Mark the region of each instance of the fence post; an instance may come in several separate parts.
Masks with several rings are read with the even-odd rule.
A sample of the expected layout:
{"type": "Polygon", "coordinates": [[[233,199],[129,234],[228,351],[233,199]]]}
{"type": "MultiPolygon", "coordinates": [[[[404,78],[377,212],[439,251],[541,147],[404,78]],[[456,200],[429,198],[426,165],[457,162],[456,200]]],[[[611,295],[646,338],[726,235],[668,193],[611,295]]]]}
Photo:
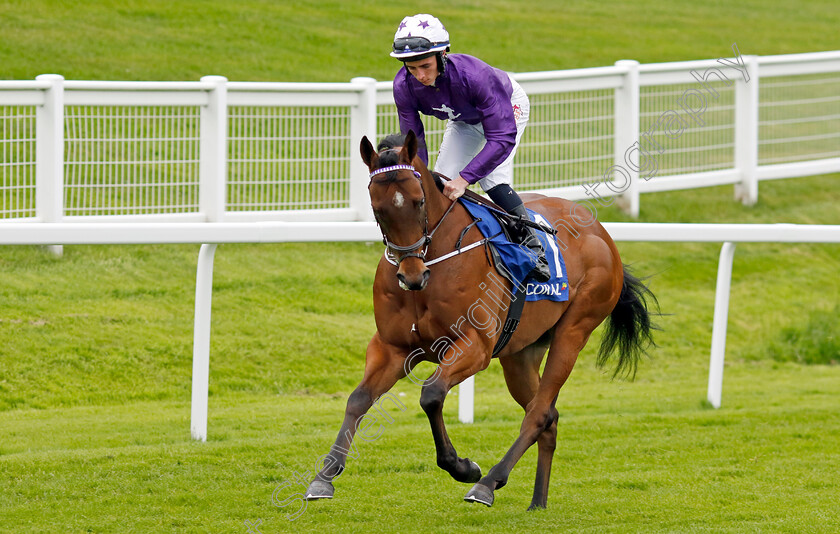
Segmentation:
{"type": "MultiPolygon", "coordinates": [[[[43,222],[51,223],[60,222],[64,213],[64,77],[54,74],[37,75],[36,80],[49,82],[50,86],[45,92],[44,105],[36,107],[36,163],[35,206],[36,216],[43,222]]],[[[59,257],[63,252],[63,245],[49,245],[47,249],[59,257]]]]}
{"type": "Polygon", "coordinates": [[[356,210],[357,220],[364,221],[370,221],[374,220],[367,189],[369,181],[369,171],[361,159],[359,148],[361,138],[366,135],[373,145],[377,145],[377,132],[376,121],[377,117],[376,92],[376,80],[369,77],[357,77],[352,79],[351,83],[364,86],[359,95],[359,105],[353,107],[351,113],[350,133],[349,162],[350,181],[349,188],[349,201],[351,209],[356,210]]]}
{"type": "Polygon", "coordinates": [[[213,265],[217,244],[202,244],[200,250],[197,265],[195,307],[193,361],[191,405],[191,438],[200,441],[206,441],[207,434],[209,380],[209,360],[211,321],[213,265]]]}
{"type": "Polygon", "coordinates": [[[735,243],[725,242],[722,247],[720,253],[716,287],[709,375],[707,398],[710,404],[715,408],[720,408],[721,405],[725,350],[732,270],[735,248],[735,243]]]}
{"type": "MultiPolygon", "coordinates": [[[[227,78],[220,76],[203,76],[200,81],[212,84],[213,88],[208,91],[208,104],[201,108],[200,119],[199,164],[199,209],[208,222],[222,222],[226,209],[228,116],[227,107],[227,78]]],[[[209,380],[209,361],[213,266],[216,244],[203,244],[200,249],[197,268],[195,307],[193,361],[191,404],[191,438],[206,442],[207,434],[209,380]]]]}
{"type": "Polygon", "coordinates": [[[740,174],[741,182],[735,185],[735,199],[740,201],[745,205],[752,205],[757,202],[758,194],[757,165],[758,167],[759,93],[758,56],[741,56],[744,60],[746,77],[741,75],[736,79],[735,92],[735,138],[734,155],[735,165],[740,174]]]}
{"type": "Polygon", "coordinates": [[[615,183],[612,187],[608,186],[613,192],[624,192],[618,199],[618,205],[622,211],[635,218],[639,217],[640,199],[638,182],[639,178],[639,161],[631,161],[631,155],[639,140],[640,91],[639,86],[639,62],[634,60],[618,60],[614,66],[628,68],[622,87],[616,89],[614,101],[615,132],[614,147],[614,163],[615,167],[611,175],[615,183]]]}
{"type": "Polygon", "coordinates": [[[459,384],[458,388],[459,400],[459,408],[458,417],[460,422],[469,424],[474,422],[474,387],[475,375],[469,377],[459,384]]]}
{"type": "Polygon", "coordinates": [[[208,92],[208,105],[201,108],[200,119],[199,176],[199,209],[209,223],[223,221],[226,207],[227,155],[228,114],[227,109],[227,78],[220,76],[205,76],[200,79],[215,86],[208,92]]]}

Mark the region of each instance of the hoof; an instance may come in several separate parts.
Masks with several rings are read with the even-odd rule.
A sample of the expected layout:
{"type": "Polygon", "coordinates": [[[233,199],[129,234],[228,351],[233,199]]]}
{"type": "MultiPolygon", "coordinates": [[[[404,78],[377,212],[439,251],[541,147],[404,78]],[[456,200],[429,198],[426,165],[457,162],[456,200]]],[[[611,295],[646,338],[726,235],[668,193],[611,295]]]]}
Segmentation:
{"type": "Polygon", "coordinates": [[[454,467],[450,468],[445,467],[440,464],[438,465],[440,466],[449,472],[453,479],[459,482],[473,484],[479,481],[482,477],[482,472],[480,467],[477,463],[472,461],[468,458],[459,458],[454,467]],[[457,468],[463,468],[464,465],[468,466],[464,469],[460,470],[457,468]]]}
{"type": "Polygon", "coordinates": [[[316,479],[307,488],[305,496],[306,500],[329,499],[333,498],[334,492],[334,487],[332,483],[316,479]]]}
{"type": "Polygon", "coordinates": [[[467,483],[475,483],[479,481],[482,476],[482,472],[480,466],[475,462],[470,460],[470,469],[468,477],[465,481],[467,483]]]}
{"type": "Polygon", "coordinates": [[[485,486],[477,483],[473,487],[463,499],[468,502],[477,502],[485,505],[491,507],[494,501],[494,495],[492,490],[485,486]]]}

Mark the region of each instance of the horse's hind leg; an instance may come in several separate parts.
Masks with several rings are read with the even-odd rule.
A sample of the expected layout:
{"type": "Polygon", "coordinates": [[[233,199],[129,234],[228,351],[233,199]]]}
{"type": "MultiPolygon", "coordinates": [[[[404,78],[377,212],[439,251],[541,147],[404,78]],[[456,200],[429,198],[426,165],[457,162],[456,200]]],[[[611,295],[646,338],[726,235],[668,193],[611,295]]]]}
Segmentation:
{"type": "MultiPolygon", "coordinates": [[[[527,406],[526,413],[518,437],[499,463],[494,466],[465,496],[465,500],[482,503],[491,506],[494,500],[493,491],[505,485],[512,469],[521,457],[538,439],[546,431],[550,431],[555,422],[557,415],[554,403],[560,389],[569,376],[579,354],[592,332],[607,314],[608,310],[600,314],[601,310],[572,305],[562,317],[555,329],[544,371],[536,394],[527,406]]],[[[543,478],[537,480],[538,485],[546,489],[541,493],[547,498],[547,472],[543,478]]],[[[546,437],[546,448],[551,444],[546,437]]],[[[536,502],[537,507],[544,503],[536,502]]]]}
{"type": "MultiPolygon", "coordinates": [[[[526,348],[518,354],[500,359],[507,386],[513,398],[527,412],[527,407],[536,394],[539,386],[539,368],[547,345],[535,344],[526,348]]],[[[556,448],[557,422],[559,415],[555,407],[557,396],[551,404],[552,425],[541,433],[537,437],[538,451],[538,460],[533,497],[529,510],[537,508],[545,508],[547,504],[548,489],[553,456],[556,448]]]]}
{"type": "Polygon", "coordinates": [[[553,456],[556,448],[557,426],[559,415],[555,407],[557,395],[551,405],[552,413],[552,421],[551,426],[542,432],[537,439],[538,447],[538,462],[533,495],[528,510],[533,510],[537,508],[546,508],[547,504],[549,484],[553,456]]]}

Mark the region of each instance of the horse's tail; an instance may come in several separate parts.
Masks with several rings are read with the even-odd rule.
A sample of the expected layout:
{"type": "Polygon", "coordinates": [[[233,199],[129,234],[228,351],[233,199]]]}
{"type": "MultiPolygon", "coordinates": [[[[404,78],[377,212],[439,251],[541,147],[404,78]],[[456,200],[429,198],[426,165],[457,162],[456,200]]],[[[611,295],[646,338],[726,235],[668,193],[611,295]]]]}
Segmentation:
{"type": "Polygon", "coordinates": [[[597,359],[597,366],[603,367],[618,347],[618,362],[613,377],[620,375],[634,379],[639,361],[649,345],[654,345],[652,334],[652,330],[658,329],[651,321],[651,317],[654,313],[648,307],[649,300],[658,307],[658,302],[654,294],[642,281],[631,274],[624,265],[624,281],[618,302],[607,320],[597,359]]]}

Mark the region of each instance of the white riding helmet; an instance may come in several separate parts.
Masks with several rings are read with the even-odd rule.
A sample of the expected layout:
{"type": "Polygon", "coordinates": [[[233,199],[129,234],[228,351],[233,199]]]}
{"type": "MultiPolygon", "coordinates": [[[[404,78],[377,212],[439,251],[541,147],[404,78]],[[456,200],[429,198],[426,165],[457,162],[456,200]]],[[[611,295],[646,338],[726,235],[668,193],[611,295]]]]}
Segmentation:
{"type": "Polygon", "coordinates": [[[394,36],[393,50],[389,56],[405,61],[415,58],[419,59],[449,50],[449,34],[440,20],[430,14],[419,14],[405,17],[400,24],[394,36]]]}

